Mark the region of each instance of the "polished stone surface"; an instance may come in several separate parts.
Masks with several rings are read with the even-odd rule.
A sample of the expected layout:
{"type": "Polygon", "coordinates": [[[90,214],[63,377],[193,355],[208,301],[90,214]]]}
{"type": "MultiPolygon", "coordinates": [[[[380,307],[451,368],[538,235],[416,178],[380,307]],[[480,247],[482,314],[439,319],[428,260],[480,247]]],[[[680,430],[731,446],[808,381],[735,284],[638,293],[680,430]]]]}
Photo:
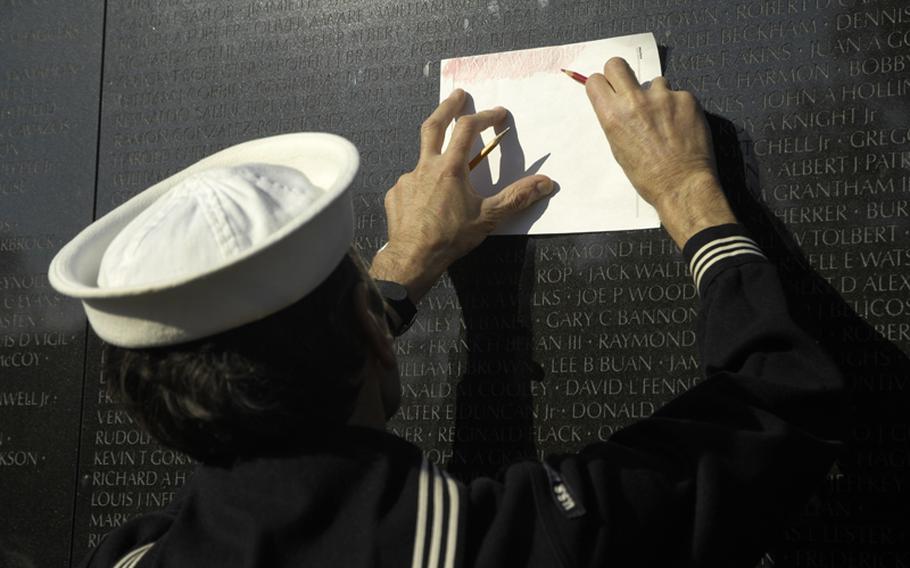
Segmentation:
{"type": "Polygon", "coordinates": [[[103,2],[56,3],[0,1],[0,236],[0,468],[0,566],[68,566],[70,561],[73,508],[85,355],[86,326],[81,306],[56,294],[47,283],[47,265],[58,248],[92,220],[99,108],[103,2]]]}
{"type": "MultiPolygon", "coordinates": [[[[97,120],[100,12],[94,3],[66,9],[80,34],[61,34],[71,48],[50,53],[39,39],[17,41],[4,21],[0,37],[17,49],[2,74],[37,66],[61,66],[17,91],[0,85],[0,187],[3,239],[45,234],[48,252],[0,253],[2,275],[40,274],[51,253],[92,216],[95,132],[100,132],[95,214],[100,216],[157,180],[224,146],[248,139],[299,130],[325,130],[345,135],[361,149],[362,169],[354,184],[358,247],[368,259],[385,240],[382,194],[416,162],[418,126],[438,101],[439,58],[572,42],[647,31],[655,32],[671,87],[694,91],[710,114],[722,177],[740,216],[779,265],[798,316],[836,357],[852,382],[857,420],[849,450],[768,556],[778,566],[908,565],[907,378],[910,374],[910,282],[909,79],[910,11],[901,0],[703,1],[376,2],[285,2],[126,2],[107,5],[100,131],[97,120]],[[12,124],[39,122],[65,132],[43,134],[10,128],[12,124]],[[83,68],[67,75],[70,57],[83,68]],[[45,161],[66,159],[50,173],[45,161]]],[[[700,379],[695,338],[697,296],[680,256],[661,230],[561,236],[492,238],[453,267],[422,303],[416,324],[397,344],[403,378],[403,405],[390,427],[465,478],[494,471],[512,459],[580,448],[653,411],[700,379]]],[[[104,393],[97,340],[85,341],[76,305],[54,299],[54,311],[37,299],[24,311],[4,305],[4,337],[18,337],[23,324],[67,338],[69,344],[41,350],[41,367],[3,369],[2,392],[51,392],[56,410],[14,409],[0,414],[0,451],[28,451],[57,462],[53,482],[40,477],[43,465],[0,467],[0,479],[15,479],[13,498],[39,492],[43,507],[16,506],[21,518],[5,529],[28,554],[56,550],[60,539],[17,528],[43,522],[48,507],[72,519],[72,530],[58,529],[79,557],[114,524],[167,502],[192,466],[143,437],[104,393]],[[79,488],[73,507],[76,456],[79,488]]],[[[3,298],[54,297],[42,281],[36,294],[4,285],[3,298]]],[[[17,8],[22,28],[46,29],[38,14],[17,8]]]]}

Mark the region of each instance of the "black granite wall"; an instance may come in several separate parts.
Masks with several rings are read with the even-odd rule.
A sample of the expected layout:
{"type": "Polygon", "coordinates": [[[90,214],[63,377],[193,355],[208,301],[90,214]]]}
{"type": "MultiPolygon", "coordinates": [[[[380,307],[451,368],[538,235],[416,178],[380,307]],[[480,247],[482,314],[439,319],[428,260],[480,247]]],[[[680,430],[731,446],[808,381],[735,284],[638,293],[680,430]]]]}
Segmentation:
{"type": "Polygon", "coordinates": [[[68,566],[73,526],[74,487],[79,449],[87,325],[80,305],[56,295],[47,282],[47,266],[58,249],[93,218],[94,203],[104,5],[101,1],[60,2],[0,0],[0,529],[0,566],[68,566]]]}
{"type": "MultiPolygon", "coordinates": [[[[257,137],[299,130],[325,130],[345,135],[360,147],[363,167],[354,184],[358,246],[368,258],[384,241],[383,193],[416,159],[418,126],[438,101],[439,58],[571,42],[648,31],[656,35],[671,85],[696,92],[711,116],[724,181],[739,214],[781,267],[798,316],[836,356],[851,380],[856,421],[848,451],[764,561],[770,566],[910,566],[908,383],[910,339],[910,8],[904,0],[784,0],[428,1],[303,0],[219,1],[124,0],[118,1],[0,0],[0,442],[0,566],[65,566],[77,560],[111,528],[144,511],[165,505],[193,467],[184,457],[154,445],[106,395],[98,340],[87,331],[78,305],[53,293],[44,274],[52,254],[84,225],[163,177],[224,146],[257,137]]],[[[494,471],[510,459],[578,448],[646,415],[700,380],[694,340],[695,290],[675,248],[660,230],[564,236],[493,238],[451,270],[422,303],[418,321],[397,344],[403,378],[403,404],[391,427],[464,478],[494,471]]]]}

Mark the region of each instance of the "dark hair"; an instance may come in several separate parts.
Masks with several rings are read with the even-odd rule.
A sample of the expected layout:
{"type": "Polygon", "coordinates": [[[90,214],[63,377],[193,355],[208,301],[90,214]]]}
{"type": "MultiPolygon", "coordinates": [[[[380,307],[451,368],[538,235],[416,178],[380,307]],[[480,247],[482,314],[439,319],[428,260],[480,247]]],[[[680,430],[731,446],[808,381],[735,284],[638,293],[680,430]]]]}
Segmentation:
{"type": "MultiPolygon", "coordinates": [[[[143,428],[161,443],[203,462],[220,462],[287,450],[302,442],[315,427],[323,430],[344,424],[350,415],[359,387],[359,374],[367,353],[363,333],[355,312],[353,294],[356,284],[365,280],[357,253],[348,254],[324,282],[300,301],[259,321],[200,340],[161,348],[125,349],[106,344],[102,362],[113,395],[121,400],[143,428]]],[[[370,293],[373,302],[382,300],[370,293]]]]}

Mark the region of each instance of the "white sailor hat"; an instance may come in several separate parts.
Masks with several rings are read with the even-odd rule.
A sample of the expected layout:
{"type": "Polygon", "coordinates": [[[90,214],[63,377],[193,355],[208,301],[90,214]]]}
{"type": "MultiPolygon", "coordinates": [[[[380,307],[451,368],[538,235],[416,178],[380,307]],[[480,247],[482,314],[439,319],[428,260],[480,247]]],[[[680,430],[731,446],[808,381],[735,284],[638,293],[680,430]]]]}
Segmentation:
{"type": "Polygon", "coordinates": [[[298,301],[324,281],[348,252],[353,236],[353,212],[348,188],[358,169],[359,159],[355,146],[343,138],[327,133],[294,133],[250,141],[222,150],[150,187],[87,227],[60,250],[49,267],[49,281],[58,292],[81,300],[93,329],[103,340],[122,347],[135,348],[171,345],[202,338],[261,319],[298,301]]]}

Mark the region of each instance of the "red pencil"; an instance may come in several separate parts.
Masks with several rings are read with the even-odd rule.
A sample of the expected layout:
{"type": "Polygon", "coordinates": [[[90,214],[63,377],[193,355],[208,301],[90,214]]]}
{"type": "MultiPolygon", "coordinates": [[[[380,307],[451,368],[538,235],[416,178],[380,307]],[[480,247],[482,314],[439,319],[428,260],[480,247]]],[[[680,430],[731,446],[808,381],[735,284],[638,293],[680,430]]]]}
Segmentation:
{"type": "Polygon", "coordinates": [[[565,69],[560,70],[573,79],[577,81],[582,84],[585,84],[587,80],[587,77],[576,72],[565,69]]]}

